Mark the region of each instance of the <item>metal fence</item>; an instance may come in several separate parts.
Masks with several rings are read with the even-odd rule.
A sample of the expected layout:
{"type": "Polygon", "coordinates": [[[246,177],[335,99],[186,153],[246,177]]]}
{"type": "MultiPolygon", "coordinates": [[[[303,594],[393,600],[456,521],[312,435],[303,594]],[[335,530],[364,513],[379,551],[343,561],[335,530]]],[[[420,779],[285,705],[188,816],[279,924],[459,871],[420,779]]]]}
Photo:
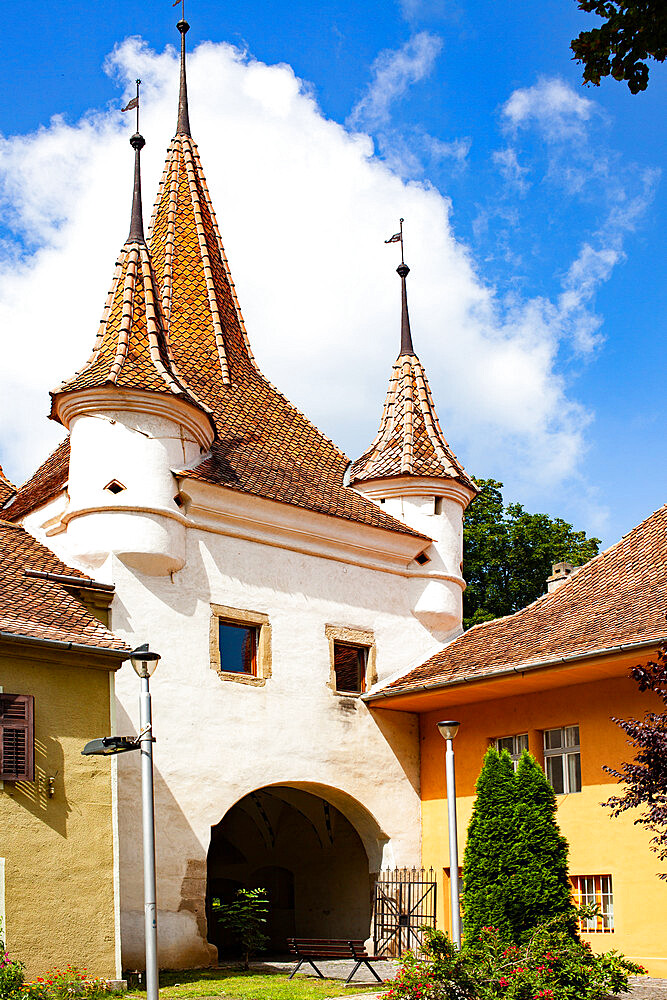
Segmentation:
{"type": "Polygon", "coordinates": [[[374,943],[375,953],[398,958],[407,950],[420,951],[424,930],[427,927],[435,927],[436,913],[436,882],[434,870],[421,868],[399,868],[380,871],[375,888],[374,909],[374,943]]]}

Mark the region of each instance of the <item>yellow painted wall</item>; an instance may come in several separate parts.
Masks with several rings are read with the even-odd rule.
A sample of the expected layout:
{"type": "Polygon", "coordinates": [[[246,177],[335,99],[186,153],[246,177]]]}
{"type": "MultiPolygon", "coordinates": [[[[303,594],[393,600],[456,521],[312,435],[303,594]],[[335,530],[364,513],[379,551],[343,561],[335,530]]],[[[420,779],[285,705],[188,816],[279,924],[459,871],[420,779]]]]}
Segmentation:
{"type": "Polygon", "coordinates": [[[580,727],[582,792],[558,796],[558,821],[570,847],[570,872],[574,875],[612,874],[615,916],[614,932],[583,935],[597,952],[616,948],[646,966],[653,976],[667,976],[667,882],[659,879],[656,873],[665,868],[648,846],[649,836],[634,824],[632,811],[614,820],[600,804],[616,791],[616,781],[602,770],[603,763],[613,767],[630,756],[623,731],[610,721],[610,717],[641,716],[647,709],[659,710],[659,702],[651,695],[642,695],[627,676],[494,700],[442,708],[421,716],[423,825],[422,860],[426,868],[432,865],[439,875],[438,927],[449,928],[449,880],[442,870],[449,867],[444,751],[446,746],[435,725],[440,718],[460,719],[461,728],[454,742],[456,766],[459,857],[462,863],[467,828],[473,805],[475,783],[489,742],[498,737],[528,732],[530,750],[542,765],[542,730],[576,724],[580,727]]]}
{"type": "Polygon", "coordinates": [[[32,694],[35,700],[35,782],[5,782],[0,795],[0,857],[5,859],[5,938],[10,955],[25,962],[29,979],[70,963],[89,969],[91,973],[112,978],[116,977],[110,759],[80,756],[82,747],[90,738],[110,734],[110,675],[108,669],[70,665],[78,661],[70,654],[42,659],[33,647],[6,644],[0,647],[0,683],[5,693],[32,694]],[[49,798],[46,778],[55,775],[55,794],[49,798]]]}

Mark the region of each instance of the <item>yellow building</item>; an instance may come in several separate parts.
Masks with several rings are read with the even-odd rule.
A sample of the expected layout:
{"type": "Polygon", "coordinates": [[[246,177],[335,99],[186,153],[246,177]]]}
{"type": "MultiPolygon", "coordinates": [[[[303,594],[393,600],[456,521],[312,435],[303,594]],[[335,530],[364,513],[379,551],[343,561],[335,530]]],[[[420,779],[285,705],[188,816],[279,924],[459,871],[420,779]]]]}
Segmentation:
{"type": "Polygon", "coordinates": [[[440,874],[438,926],[449,928],[449,861],[444,744],[436,726],[440,719],[457,719],[461,724],[455,743],[460,861],[475,794],[475,784],[487,748],[494,745],[517,758],[526,746],[543,766],[557,793],[558,821],[570,846],[569,867],[576,896],[599,903],[603,914],[580,929],[596,951],[617,949],[646,966],[653,976],[667,976],[667,943],[664,932],[667,903],[667,883],[656,875],[664,867],[649,847],[649,835],[635,823],[634,811],[615,819],[601,804],[617,791],[616,780],[603,770],[605,765],[615,768],[633,757],[624,733],[611,718],[642,717],[646,710],[660,711],[662,706],[653,694],[641,694],[629,674],[631,667],[652,659],[667,635],[667,509],[665,505],[611,548],[569,575],[555,573],[550,582],[551,592],[517,614],[473,627],[419,667],[367,699],[374,710],[411,712],[419,714],[421,747],[422,862],[440,874]]]}
{"type": "Polygon", "coordinates": [[[89,738],[112,732],[113,678],[128,650],[89,609],[103,616],[113,591],[65,565],[17,525],[0,520],[0,914],[2,934],[11,957],[24,961],[28,979],[70,962],[106,978],[119,979],[119,940],[113,771],[109,760],[81,756],[81,749],[89,738]]]}

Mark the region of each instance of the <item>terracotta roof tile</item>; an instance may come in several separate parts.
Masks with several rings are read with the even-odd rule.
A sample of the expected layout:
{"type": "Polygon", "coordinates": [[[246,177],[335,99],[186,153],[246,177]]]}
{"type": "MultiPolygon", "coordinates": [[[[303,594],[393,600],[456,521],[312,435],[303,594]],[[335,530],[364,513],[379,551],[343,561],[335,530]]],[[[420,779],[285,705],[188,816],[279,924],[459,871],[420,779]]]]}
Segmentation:
{"type": "Polygon", "coordinates": [[[343,518],[410,534],[418,534],[342,483],[349,459],[264,378],[254,360],[195,142],[187,134],[178,134],[170,145],[150,227],[149,241],[157,277],[162,287],[162,302],[171,352],[186,383],[213,412],[218,438],[208,459],[186,474],[190,477],[343,518]]]}
{"type": "Polygon", "coordinates": [[[422,364],[414,353],[400,355],[393,367],[377,435],[368,450],[352,464],[349,477],[352,483],[388,477],[409,476],[445,478],[455,479],[476,492],[476,488],[448,444],[441,430],[427,378],[422,364]]]}
{"type": "Polygon", "coordinates": [[[2,512],[4,518],[11,521],[17,521],[30,512],[44,505],[66,489],[69,472],[69,437],[66,437],[30,478],[18,490],[16,495],[2,512]]]}
{"type": "Polygon", "coordinates": [[[1,465],[0,468],[0,507],[4,505],[16,492],[16,488],[5,475],[1,465]]]}
{"type": "Polygon", "coordinates": [[[89,577],[67,566],[18,525],[0,519],[0,632],[16,636],[75,643],[97,649],[115,650],[120,653],[129,651],[128,647],[99,621],[60,584],[53,581],[25,576],[25,568],[71,576],[88,581],[89,577]]]}
{"type": "Polygon", "coordinates": [[[474,626],[424,663],[391,684],[389,688],[410,689],[426,683],[434,686],[489,676],[508,667],[526,665],[564,656],[652,640],[661,641],[667,634],[667,508],[666,504],[607,550],[573,573],[561,587],[513,615],[474,626]]]}

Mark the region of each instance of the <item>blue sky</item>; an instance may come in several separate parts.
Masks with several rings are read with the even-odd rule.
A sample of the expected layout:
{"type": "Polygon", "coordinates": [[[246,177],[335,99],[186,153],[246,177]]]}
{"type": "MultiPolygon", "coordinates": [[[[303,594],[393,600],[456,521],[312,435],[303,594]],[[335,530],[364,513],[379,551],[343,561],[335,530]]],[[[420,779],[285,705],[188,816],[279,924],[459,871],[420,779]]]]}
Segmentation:
{"type": "MultiPolygon", "coordinates": [[[[381,244],[405,214],[414,341],[428,372],[445,432],[472,474],[504,479],[509,497],[567,519],[611,543],[667,499],[664,435],[665,313],[665,66],[652,66],[648,92],[635,96],[614,81],[582,89],[580,68],[570,59],[569,40],[594,21],[569,0],[536,3],[459,0],[304,3],[190,0],[191,116],[254,345],[267,375],[354,458],[373,437],[397,340],[394,248],[381,244]],[[289,252],[289,269],[278,281],[270,273],[289,252]],[[332,272],[339,295],[330,301],[332,272]]],[[[168,1],[48,4],[26,0],[6,6],[0,70],[5,101],[0,112],[0,295],[5,288],[3,322],[20,331],[16,357],[7,365],[0,428],[0,460],[11,479],[22,480],[58,438],[58,428],[36,420],[48,407],[45,393],[87,356],[120,242],[128,193],[127,124],[117,112],[137,73],[145,80],[145,205],[150,206],[175,113],[174,24],[180,14],[168,1]],[[85,289],[75,306],[53,286],[80,261],[85,246],[85,289]],[[45,360],[31,376],[21,349],[33,338],[45,360]]]]}

